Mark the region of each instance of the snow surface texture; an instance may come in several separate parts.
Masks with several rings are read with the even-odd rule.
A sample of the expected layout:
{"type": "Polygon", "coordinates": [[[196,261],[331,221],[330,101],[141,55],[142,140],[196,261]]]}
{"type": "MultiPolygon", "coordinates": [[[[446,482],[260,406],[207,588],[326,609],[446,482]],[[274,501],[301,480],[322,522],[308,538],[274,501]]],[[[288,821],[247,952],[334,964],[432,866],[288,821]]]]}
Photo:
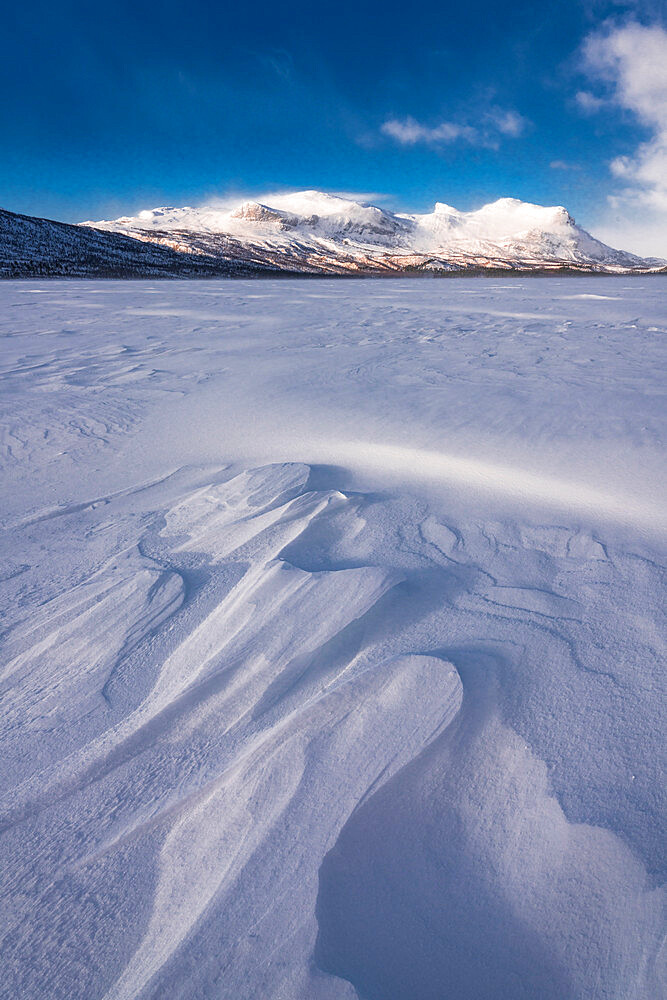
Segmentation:
{"type": "Polygon", "coordinates": [[[2,286],[2,597],[0,855],[2,998],[304,1000],[654,1000],[664,994],[663,911],[664,618],[664,400],[661,383],[667,316],[661,278],[446,282],[6,282],[2,286]]]}
{"type": "Polygon", "coordinates": [[[446,204],[436,203],[433,213],[418,215],[401,214],[318,191],[270,195],[266,203],[251,201],[233,205],[142,210],[137,216],[82,224],[99,229],[120,232],[193,254],[312,272],[348,273],[357,271],[379,273],[457,271],[471,269],[532,270],[563,269],[610,272],[657,269],[666,262],[645,260],[632,254],[610,248],[579,227],[563,207],[544,207],[505,197],[473,212],[461,212],[446,204]]]}

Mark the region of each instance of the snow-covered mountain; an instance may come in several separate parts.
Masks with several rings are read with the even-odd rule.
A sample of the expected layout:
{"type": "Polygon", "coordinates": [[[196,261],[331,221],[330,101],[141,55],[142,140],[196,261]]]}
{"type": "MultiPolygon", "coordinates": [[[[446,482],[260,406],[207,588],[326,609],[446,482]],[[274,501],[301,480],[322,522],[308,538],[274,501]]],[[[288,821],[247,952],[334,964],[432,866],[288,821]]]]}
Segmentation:
{"type": "Polygon", "coordinates": [[[611,273],[665,271],[665,261],[644,258],[608,247],[580,228],[563,207],[541,207],[506,197],[470,213],[437,202],[431,214],[402,214],[315,190],[296,193],[271,195],[263,200],[189,208],[155,208],[111,221],[87,222],[75,226],[0,210],[0,277],[39,275],[99,276],[198,276],[276,274],[380,275],[506,271],[570,271],[611,273]]]}
{"type": "Polygon", "coordinates": [[[662,263],[608,247],[577,225],[564,207],[544,207],[505,197],[476,211],[464,212],[438,202],[431,214],[397,214],[375,206],[317,191],[272,195],[263,200],[197,208],[156,208],[111,221],[85,222],[85,226],[125,233],[138,239],[205,256],[238,260],[309,273],[372,273],[464,271],[483,269],[535,271],[567,269],[594,272],[648,271],[658,269],[662,263]]]}

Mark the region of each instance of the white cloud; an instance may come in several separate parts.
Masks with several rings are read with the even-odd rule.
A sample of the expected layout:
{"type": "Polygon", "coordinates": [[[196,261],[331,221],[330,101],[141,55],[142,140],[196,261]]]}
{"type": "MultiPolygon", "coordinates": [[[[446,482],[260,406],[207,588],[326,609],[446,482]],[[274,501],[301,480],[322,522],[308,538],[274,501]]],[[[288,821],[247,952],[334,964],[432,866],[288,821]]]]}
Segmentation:
{"type": "Polygon", "coordinates": [[[588,73],[610,86],[612,102],[632,112],[650,132],[650,137],[639,145],[632,154],[616,158],[610,165],[611,174],[623,185],[610,199],[610,215],[603,225],[605,237],[619,244],[628,235],[634,246],[625,241],[630,250],[667,257],[667,31],[658,25],[644,26],[637,23],[631,23],[589,36],[583,50],[588,73]]]}
{"type": "Polygon", "coordinates": [[[575,96],[575,100],[579,108],[585,113],[593,113],[598,111],[604,106],[605,102],[603,98],[598,97],[587,91],[578,91],[575,96]]]}
{"type": "Polygon", "coordinates": [[[551,169],[570,171],[571,170],[580,170],[581,168],[580,164],[570,162],[560,159],[552,160],[549,165],[551,169]]]}
{"type": "Polygon", "coordinates": [[[381,127],[382,132],[404,145],[413,145],[421,142],[431,144],[450,143],[461,139],[473,143],[477,137],[477,131],[472,127],[449,122],[444,122],[432,127],[419,123],[412,116],[403,120],[389,119],[381,127]]]}
{"type": "Polygon", "coordinates": [[[515,137],[519,136],[524,130],[527,124],[527,120],[522,116],[513,110],[503,111],[498,110],[493,112],[489,115],[490,121],[494,124],[498,131],[504,135],[515,137]]]}
{"type": "Polygon", "coordinates": [[[441,122],[433,126],[424,124],[409,116],[404,119],[389,119],[382,124],[381,132],[403,145],[415,145],[420,143],[437,146],[460,142],[493,148],[497,147],[500,137],[517,137],[523,132],[528,121],[516,111],[494,108],[484,114],[479,124],[473,125],[448,121],[441,122]]]}

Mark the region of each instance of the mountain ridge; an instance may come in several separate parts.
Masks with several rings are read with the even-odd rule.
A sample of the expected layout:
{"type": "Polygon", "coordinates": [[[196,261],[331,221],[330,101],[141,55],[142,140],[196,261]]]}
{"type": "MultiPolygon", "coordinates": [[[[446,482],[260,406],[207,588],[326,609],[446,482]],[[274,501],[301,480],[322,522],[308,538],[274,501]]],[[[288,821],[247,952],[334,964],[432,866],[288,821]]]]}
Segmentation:
{"type": "Polygon", "coordinates": [[[483,274],[599,274],[664,273],[667,262],[643,258],[605,245],[579,226],[563,206],[539,206],[505,197],[468,213],[441,202],[429,214],[394,213],[381,207],[313,190],[227,204],[143,210],[136,215],[74,225],[13,213],[0,208],[0,277],[61,276],[86,277],[411,276],[431,276],[483,274]]]}
{"type": "Polygon", "coordinates": [[[206,205],[199,208],[159,207],[109,221],[87,222],[82,225],[115,232],[123,232],[143,240],[165,244],[176,238],[183,249],[214,256],[232,252],[311,273],[449,271],[489,269],[531,271],[548,269],[611,273],[654,270],[662,264],[606,245],[581,228],[563,206],[542,206],[504,197],[467,213],[439,201],[431,213],[395,213],[371,204],[311,189],[224,205],[206,205]]]}

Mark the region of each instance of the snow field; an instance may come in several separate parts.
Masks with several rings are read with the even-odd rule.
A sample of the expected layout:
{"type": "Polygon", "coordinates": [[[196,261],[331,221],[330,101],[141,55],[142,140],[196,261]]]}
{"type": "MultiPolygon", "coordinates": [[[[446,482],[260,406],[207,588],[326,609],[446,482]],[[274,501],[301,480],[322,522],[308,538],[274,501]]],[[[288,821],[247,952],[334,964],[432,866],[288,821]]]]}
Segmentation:
{"type": "Polygon", "coordinates": [[[660,355],[666,327],[661,287],[648,280],[573,280],[498,286],[479,281],[374,283],[8,283],[3,286],[4,412],[0,840],[3,972],[0,997],[187,997],[418,1000],[441,998],[652,998],[663,990],[664,632],[660,355]]]}

